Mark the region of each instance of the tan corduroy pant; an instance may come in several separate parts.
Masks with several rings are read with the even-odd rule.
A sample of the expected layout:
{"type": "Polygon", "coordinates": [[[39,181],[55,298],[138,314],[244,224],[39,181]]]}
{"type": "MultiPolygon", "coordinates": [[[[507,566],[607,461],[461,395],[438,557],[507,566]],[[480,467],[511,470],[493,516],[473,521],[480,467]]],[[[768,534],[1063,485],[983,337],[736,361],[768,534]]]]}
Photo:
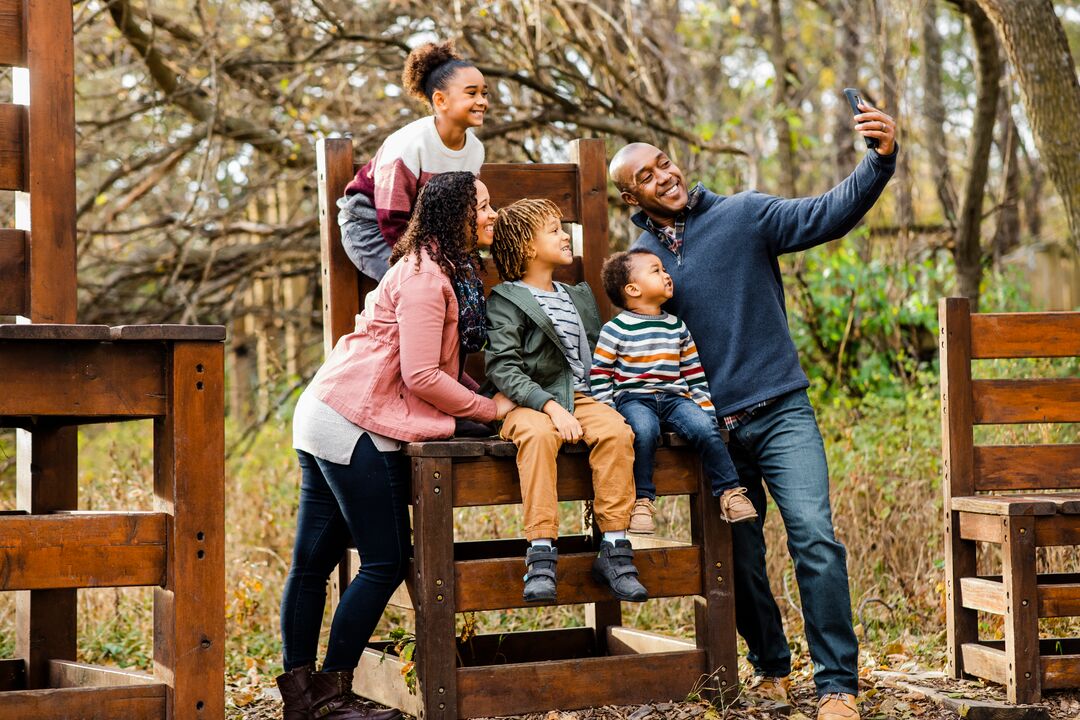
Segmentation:
{"type": "MultiPolygon", "coordinates": [[[[593,509],[595,519],[601,531],[619,531],[627,529],[635,497],[633,474],[633,432],[620,414],[614,409],[582,393],[575,393],[575,416],[582,427],[584,440],[590,449],[589,462],[592,472],[594,498],[593,509]]],[[[563,442],[548,414],[520,406],[507,414],[500,435],[517,446],[517,462],[524,508],[525,534],[528,540],[558,537],[558,508],[556,459],[563,442]]]]}

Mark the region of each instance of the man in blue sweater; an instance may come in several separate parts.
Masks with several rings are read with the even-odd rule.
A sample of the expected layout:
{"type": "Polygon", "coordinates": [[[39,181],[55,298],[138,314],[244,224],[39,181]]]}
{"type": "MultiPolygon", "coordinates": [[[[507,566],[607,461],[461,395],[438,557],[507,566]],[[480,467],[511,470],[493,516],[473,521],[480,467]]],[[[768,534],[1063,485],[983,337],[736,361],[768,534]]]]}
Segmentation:
{"type": "Polygon", "coordinates": [[[764,531],[767,486],[784,520],[802,602],[806,637],[815,669],[819,720],[856,720],[858,645],[853,629],[845,547],[835,538],[830,509],[828,472],[822,438],[805,390],[809,385],[788,328],[778,255],[820,245],[848,234],[873,205],[894,172],[897,148],[893,118],[865,104],[854,119],[856,132],[879,141],[847,179],[821,196],[788,200],[752,191],[720,197],[698,184],[688,189],[681,173],[664,152],[651,145],[636,142],[621,149],[610,162],[610,176],[627,204],[638,210],[632,221],[643,230],[634,245],[660,256],[676,290],[664,308],[683,319],[697,343],[719,421],[730,431],[730,454],[761,519],[733,526],[737,629],[746,641],[759,695],[786,702],[790,655],[779,611],[766,574],[764,531]]]}

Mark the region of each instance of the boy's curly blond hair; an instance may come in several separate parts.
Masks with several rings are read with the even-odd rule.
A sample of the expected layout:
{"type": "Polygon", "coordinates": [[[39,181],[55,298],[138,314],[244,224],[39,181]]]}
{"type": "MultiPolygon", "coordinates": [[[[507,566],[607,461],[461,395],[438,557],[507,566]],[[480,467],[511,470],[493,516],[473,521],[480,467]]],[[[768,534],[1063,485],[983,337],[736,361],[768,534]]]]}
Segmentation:
{"type": "Polygon", "coordinates": [[[515,202],[508,206],[499,210],[494,226],[494,234],[491,254],[499,274],[504,281],[520,280],[524,275],[528,263],[535,255],[531,245],[532,237],[551,216],[561,221],[561,212],[556,204],[546,199],[530,199],[526,198],[515,202]]]}

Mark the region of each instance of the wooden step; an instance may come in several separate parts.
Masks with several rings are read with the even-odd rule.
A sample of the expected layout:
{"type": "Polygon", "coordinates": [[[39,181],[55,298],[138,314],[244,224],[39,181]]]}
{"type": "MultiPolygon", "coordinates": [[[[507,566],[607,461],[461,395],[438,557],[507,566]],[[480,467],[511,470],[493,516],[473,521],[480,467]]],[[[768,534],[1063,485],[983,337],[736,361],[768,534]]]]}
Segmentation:
{"type": "MultiPolygon", "coordinates": [[[[1080,687],[1080,638],[1041,638],[1039,642],[1041,682],[1042,690],[1069,689],[1080,687]]],[[[962,644],[964,672],[1004,685],[1007,679],[1008,658],[1005,652],[1005,644],[1003,640],[962,644]]]]}
{"type": "MultiPolygon", "coordinates": [[[[1042,618],[1080,616],[1080,573],[1045,573],[1036,575],[1037,589],[1037,615],[1042,618]]],[[[1002,615],[1007,613],[1006,593],[1001,576],[984,576],[978,577],[960,578],[962,605],[967,608],[1002,615]]]]}
{"type": "Polygon", "coordinates": [[[0,718],[7,720],[41,720],[45,718],[122,718],[126,720],[161,720],[165,719],[166,697],[166,687],[162,683],[153,685],[108,687],[48,689],[40,690],[25,690],[0,693],[0,718]]]}

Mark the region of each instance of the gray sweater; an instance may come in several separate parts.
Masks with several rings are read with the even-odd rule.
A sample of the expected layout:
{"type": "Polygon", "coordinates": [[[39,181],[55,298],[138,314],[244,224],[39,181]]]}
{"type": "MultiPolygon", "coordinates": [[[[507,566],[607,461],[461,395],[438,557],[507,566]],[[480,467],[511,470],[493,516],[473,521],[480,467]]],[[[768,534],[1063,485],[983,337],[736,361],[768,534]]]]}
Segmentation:
{"type": "Polygon", "coordinates": [[[745,192],[730,196],[720,196],[708,191],[686,218],[680,262],[647,228],[643,211],[633,217],[633,222],[644,230],[633,246],[645,248],[660,258],[674,283],[674,296],[663,308],[683,319],[696,341],[718,416],[726,416],[760,402],[809,385],[787,325],[785,302],[778,255],[807,249],[846,235],[875,203],[894,171],[897,151],[885,158],[870,150],[851,175],[834,188],[819,197],[784,199],[756,192],[745,192]]]}

